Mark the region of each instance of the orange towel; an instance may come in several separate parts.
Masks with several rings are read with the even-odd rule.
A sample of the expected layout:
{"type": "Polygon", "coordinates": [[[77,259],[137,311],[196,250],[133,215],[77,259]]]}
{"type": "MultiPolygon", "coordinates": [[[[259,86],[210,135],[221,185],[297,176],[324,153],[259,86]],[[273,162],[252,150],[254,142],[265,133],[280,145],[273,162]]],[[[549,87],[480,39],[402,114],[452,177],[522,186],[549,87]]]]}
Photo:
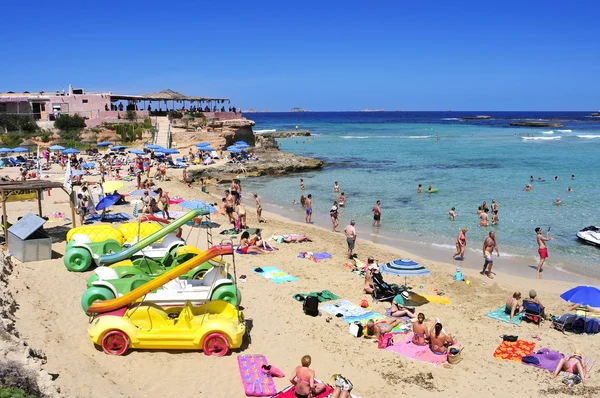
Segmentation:
{"type": "Polygon", "coordinates": [[[522,340],[518,340],[514,342],[503,341],[498,348],[494,352],[493,356],[498,359],[514,361],[521,362],[522,357],[530,355],[534,351],[535,343],[522,340]]]}

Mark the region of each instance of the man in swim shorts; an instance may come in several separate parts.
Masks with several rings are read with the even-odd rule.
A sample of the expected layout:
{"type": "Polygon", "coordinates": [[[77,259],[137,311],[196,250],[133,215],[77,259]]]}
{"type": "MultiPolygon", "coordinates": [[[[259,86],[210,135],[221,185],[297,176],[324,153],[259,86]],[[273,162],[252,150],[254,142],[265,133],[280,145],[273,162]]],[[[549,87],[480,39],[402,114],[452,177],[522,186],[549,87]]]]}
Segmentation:
{"type": "Polygon", "coordinates": [[[353,252],[355,245],[356,237],[355,220],[351,220],[350,225],[349,225],[344,229],[344,233],[346,237],[348,248],[348,253],[349,259],[353,259],[353,252]]]}
{"type": "Polygon", "coordinates": [[[492,272],[493,262],[493,258],[492,256],[494,249],[497,253],[498,258],[499,256],[499,252],[497,244],[495,240],[495,231],[490,231],[488,236],[484,242],[483,247],[483,253],[484,261],[483,270],[479,273],[487,276],[491,279],[493,279],[492,272]]]}
{"type": "Polygon", "coordinates": [[[229,190],[224,191],[226,195],[225,202],[225,211],[228,217],[229,221],[229,222],[233,223],[234,221],[233,215],[234,211],[234,205],[235,199],[234,195],[231,194],[229,190]]]}
{"type": "Polygon", "coordinates": [[[311,223],[312,211],[312,195],[310,194],[309,193],[305,201],[305,214],[306,212],[305,221],[307,223],[311,223]]]}
{"type": "Polygon", "coordinates": [[[372,226],[375,226],[380,227],[381,210],[380,207],[381,202],[382,201],[378,200],[372,210],[373,214],[373,222],[372,226]]]}
{"type": "Polygon", "coordinates": [[[548,251],[545,242],[552,240],[555,238],[550,236],[550,231],[549,229],[545,237],[543,236],[541,227],[535,228],[536,236],[538,247],[538,252],[540,259],[537,270],[538,277],[542,271],[543,266],[546,258],[548,258],[548,251]]]}

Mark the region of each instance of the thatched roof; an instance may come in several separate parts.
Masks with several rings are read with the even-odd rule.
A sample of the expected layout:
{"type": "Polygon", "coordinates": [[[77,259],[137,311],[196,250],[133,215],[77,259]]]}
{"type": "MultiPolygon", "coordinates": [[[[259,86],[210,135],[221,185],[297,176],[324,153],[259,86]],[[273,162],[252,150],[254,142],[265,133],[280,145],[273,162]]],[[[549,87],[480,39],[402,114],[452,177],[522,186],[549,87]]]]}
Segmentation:
{"type": "Polygon", "coordinates": [[[21,148],[22,147],[28,147],[37,146],[38,144],[30,140],[26,140],[20,143],[21,148]]]}
{"type": "Polygon", "coordinates": [[[170,89],[166,89],[155,93],[141,95],[144,99],[157,100],[180,100],[187,99],[185,95],[174,91],[170,89]]]}

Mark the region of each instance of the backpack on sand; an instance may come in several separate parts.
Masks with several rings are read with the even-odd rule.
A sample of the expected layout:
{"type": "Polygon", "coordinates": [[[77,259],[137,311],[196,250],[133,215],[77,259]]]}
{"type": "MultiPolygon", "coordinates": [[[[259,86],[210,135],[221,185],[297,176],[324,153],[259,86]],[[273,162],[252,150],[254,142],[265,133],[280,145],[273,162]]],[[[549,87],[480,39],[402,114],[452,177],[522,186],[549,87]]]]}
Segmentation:
{"type": "Polygon", "coordinates": [[[307,296],[304,301],[303,306],[303,310],[306,315],[314,316],[318,316],[319,314],[318,306],[319,304],[318,298],[314,296],[307,296]]]}

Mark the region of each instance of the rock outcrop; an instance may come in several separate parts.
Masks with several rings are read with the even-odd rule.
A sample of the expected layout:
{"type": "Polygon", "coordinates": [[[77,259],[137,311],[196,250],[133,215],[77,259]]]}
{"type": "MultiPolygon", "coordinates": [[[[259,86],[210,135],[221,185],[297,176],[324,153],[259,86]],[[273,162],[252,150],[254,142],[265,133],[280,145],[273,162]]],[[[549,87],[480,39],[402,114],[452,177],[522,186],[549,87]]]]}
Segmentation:
{"type": "Polygon", "coordinates": [[[259,160],[249,161],[241,165],[227,163],[227,164],[206,168],[191,168],[188,173],[189,176],[195,179],[202,177],[214,179],[218,179],[224,182],[228,181],[242,174],[248,177],[271,176],[284,175],[290,173],[322,168],[324,162],[320,160],[298,156],[289,153],[272,150],[257,150],[256,154],[259,160]]]}
{"type": "Polygon", "coordinates": [[[256,145],[252,127],[256,122],[245,119],[236,119],[232,120],[210,120],[205,127],[195,123],[189,123],[187,127],[181,122],[171,125],[172,141],[176,143],[176,148],[184,148],[195,145],[197,143],[203,141],[209,142],[215,150],[224,149],[238,141],[243,141],[252,146],[256,145]]]}
{"type": "Polygon", "coordinates": [[[463,120],[487,120],[491,119],[491,116],[485,115],[478,115],[474,116],[466,116],[460,118],[463,120]]]}
{"type": "Polygon", "coordinates": [[[311,135],[310,131],[306,130],[301,130],[297,131],[293,130],[291,131],[284,131],[268,132],[264,133],[256,134],[257,138],[259,136],[269,136],[275,138],[288,138],[298,136],[311,136],[311,135]]]}
{"type": "Polygon", "coordinates": [[[517,122],[511,122],[509,126],[529,127],[563,127],[564,125],[565,124],[555,122],[535,121],[519,121],[517,122]]]}

